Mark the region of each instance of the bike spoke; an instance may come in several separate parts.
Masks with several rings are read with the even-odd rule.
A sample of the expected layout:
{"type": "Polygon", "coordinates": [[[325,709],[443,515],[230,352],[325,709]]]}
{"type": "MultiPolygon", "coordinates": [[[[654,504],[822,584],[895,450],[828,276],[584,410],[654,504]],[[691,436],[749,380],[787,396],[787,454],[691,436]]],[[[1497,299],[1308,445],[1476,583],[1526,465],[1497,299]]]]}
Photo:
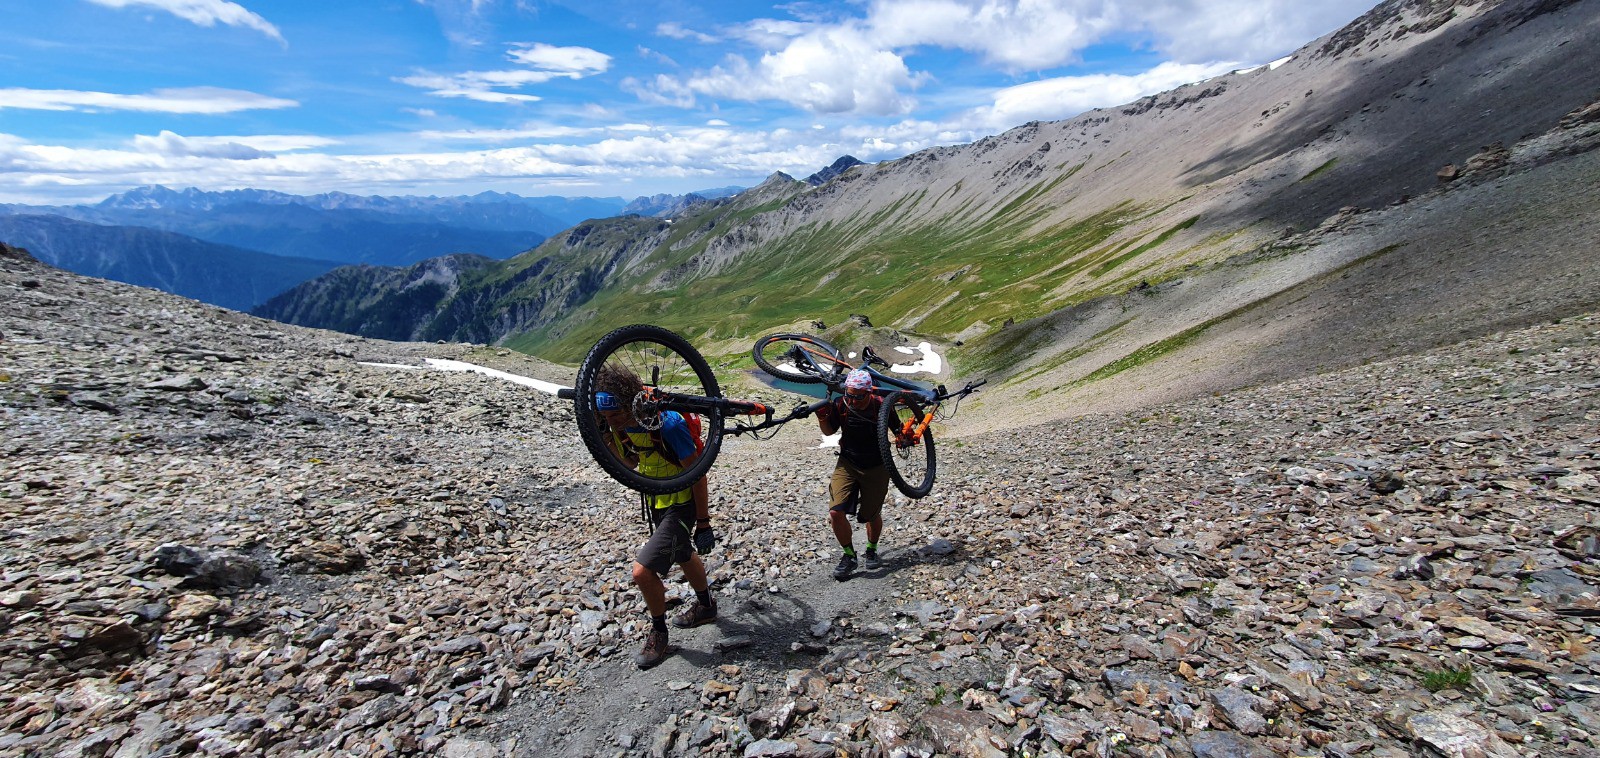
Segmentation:
{"type": "Polygon", "coordinates": [[[935,455],[932,426],[921,426],[927,413],[909,393],[893,392],[885,398],[878,425],[880,438],[879,446],[892,480],[898,489],[909,497],[918,498],[925,496],[931,491],[935,474],[935,455]]]}
{"type": "Polygon", "coordinates": [[[665,330],[641,325],[619,329],[600,341],[584,361],[576,390],[579,427],[587,447],[606,472],[627,486],[646,493],[660,495],[682,490],[703,472],[719,446],[722,414],[713,404],[695,400],[719,395],[713,374],[698,353],[680,337],[665,330]],[[612,392],[601,378],[618,369],[632,374],[644,384],[644,391],[616,397],[635,425],[624,423],[613,429],[593,404],[596,391],[612,392]],[[706,466],[691,463],[693,451],[686,458],[674,451],[665,456],[652,452],[668,446],[662,431],[666,425],[700,432],[695,448],[708,450],[706,466]]]}

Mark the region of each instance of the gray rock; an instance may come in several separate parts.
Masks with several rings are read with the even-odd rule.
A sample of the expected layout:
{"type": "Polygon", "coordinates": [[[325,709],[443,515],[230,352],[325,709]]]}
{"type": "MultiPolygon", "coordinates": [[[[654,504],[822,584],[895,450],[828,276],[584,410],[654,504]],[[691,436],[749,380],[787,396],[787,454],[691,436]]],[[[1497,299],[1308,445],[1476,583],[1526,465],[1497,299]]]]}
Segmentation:
{"type": "Polygon", "coordinates": [[[453,655],[468,652],[481,652],[486,648],[482,639],[476,636],[462,636],[429,648],[429,652],[453,655]]]}
{"type": "Polygon", "coordinates": [[[402,707],[399,700],[393,694],[384,694],[356,708],[339,720],[337,728],[345,730],[370,727],[389,722],[401,713],[402,707]]]}
{"type": "Polygon", "coordinates": [[[75,406],[112,413],[117,413],[118,409],[116,405],[97,394],[90,392],[80,391],[68,394],[68,402],[75,406]]]}
{"type": "Polygon", "coordinates": [[[1229,732],[1209,731],[1199,732],[1188,736],[1189,747],[1197,758],[1273,758],[1279,754],[1255,741],[1229,732]]]}
{"type": "Polygon", "coordinates": [[[178,392],[191,392],[203,390],[208,387],[207,383],[197,376],[176,376],[154,381],[142,385],[142,389],[178,392]]]}
{"type": "Polygon", "coordinates": [[[799,747],[797,742],[763,739],[751,743],[745,747],[743,754],[746,758],[786,758],[798,755],[799,747]]]}
{"type": "Polygon", "coordinates": [[[1474,721],[1438,710],[1410,716],[1405,724],[1414,739],[1451,758],[1470,758],[1476,756],[1487,756],[1493,758],[1511,758],[1520,754],[1493,731],[1474,721]]]}
{"type": "Polygon", "coordinates": [[[1267,727],[1266,719],[1259,710],[1267,706],[1265,701],[1236,687],[1227,687],[1208,691],[1208,697],[1219,710],[1224,718],[1240,732],[1247,735],[1261,734],[1267,727]]]}

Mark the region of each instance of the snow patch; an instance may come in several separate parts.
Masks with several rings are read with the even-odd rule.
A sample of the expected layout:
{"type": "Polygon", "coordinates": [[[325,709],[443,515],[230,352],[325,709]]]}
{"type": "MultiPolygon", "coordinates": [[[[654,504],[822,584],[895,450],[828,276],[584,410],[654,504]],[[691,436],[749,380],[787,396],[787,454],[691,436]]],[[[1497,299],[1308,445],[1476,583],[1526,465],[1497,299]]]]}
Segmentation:
{"type": "Polygon", "coordinates": [[[891,372],[904,374],[921,373],[939,374],[942,370],[942,358],[934,352],[930,343],[923,341],[915,349],[896,345],[895,350],[904,354],[913,355],[919,353],[923,356],[918,360],[909,364],[896,364],[890,367],[891,372]]]}
{"type": "Polygon", "coordinates": [[[561,385],[455,360],[427,358],[423,360],[427,365],[421,366],[373,362],[359,362],[363,365],[385,368],[412,370],[424,370],[428,368],[456,372],[468,371],[503,380],[552,394],[567,387],[561,385]]]}

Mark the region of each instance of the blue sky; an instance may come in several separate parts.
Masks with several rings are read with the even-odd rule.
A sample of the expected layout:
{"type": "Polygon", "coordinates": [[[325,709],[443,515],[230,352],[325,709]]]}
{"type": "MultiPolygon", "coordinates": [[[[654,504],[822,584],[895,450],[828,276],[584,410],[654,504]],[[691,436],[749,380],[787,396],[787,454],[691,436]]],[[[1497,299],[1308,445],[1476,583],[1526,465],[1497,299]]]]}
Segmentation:
{"type": "Polygon", "coordinates": [[[870,0],[792,3],[572,0],[0,0],[0,203],[87,203],[144,183],[218,190],[252,186],[298,193],[467,194],[490,189],[528,195],[632,196],[757,183],[777,169],[802,177],[847,153],[867,161],[890,160],[929,146],[963,143],[1033,120],[1060,119],[1278,58],[1365,12],[1372,0],[870,0]]]}

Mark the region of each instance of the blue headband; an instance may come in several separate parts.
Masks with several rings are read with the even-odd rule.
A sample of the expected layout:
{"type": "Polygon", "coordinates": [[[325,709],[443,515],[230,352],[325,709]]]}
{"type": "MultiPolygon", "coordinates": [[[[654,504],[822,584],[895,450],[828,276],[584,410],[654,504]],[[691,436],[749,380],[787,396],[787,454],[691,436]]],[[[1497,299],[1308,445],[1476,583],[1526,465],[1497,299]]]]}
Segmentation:
{"type": "Polygon", "coordinates": [[[600,391],[595,393],[595,397],[596,407],[600,410],[605,411],[622,410],[621,405],[615,396],[607,392],[600,391]]]}

